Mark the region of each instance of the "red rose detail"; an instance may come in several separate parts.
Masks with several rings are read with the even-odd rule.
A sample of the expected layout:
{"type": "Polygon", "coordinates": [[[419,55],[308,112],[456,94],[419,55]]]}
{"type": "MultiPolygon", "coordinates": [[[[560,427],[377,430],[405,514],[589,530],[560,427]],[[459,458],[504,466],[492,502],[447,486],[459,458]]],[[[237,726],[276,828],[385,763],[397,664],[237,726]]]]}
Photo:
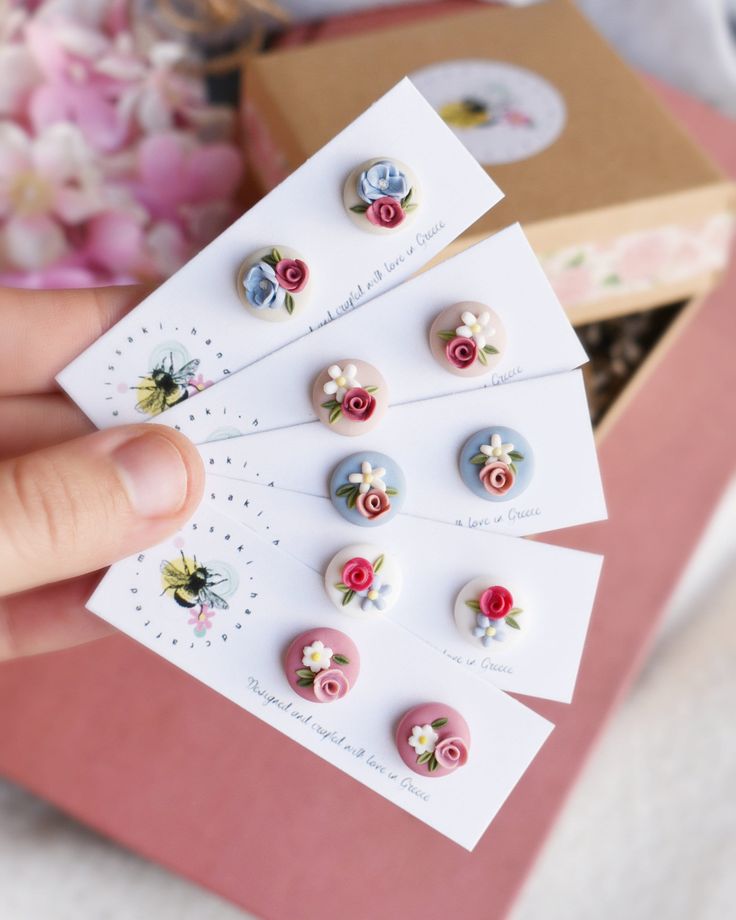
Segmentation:
{"type": "Polygon", "coordinates": [[[354,591],[360,591],[369,588],[373,581],[374,575],[374,571],[370,562],[364,558],[360,557],[355,557],[346,562],[342,570],[342,582],[350,589],[354,591]]]}
{"type": "Polygon", "coordinates": [[[390,197],[386,196],[375,200],[366,210],[365,215],[370,222],[376,226],[386,228],[393,228],[397,226],[404,220],[405,214],[399,202],[390,197]]]}
{"type": "Polygon", "coordinates": [[[488,492],[494,495],[503,495],[511,489],[515,480],[515,475],[507,464],[498,461],[483,466],[479,473],[481,481],[488,492]]]}
{"type": "Polygon", "coordinates": [[[299,259],[282,259],[276,265],[274,271],[279,285],[287,291],[291,293],[298,293],[303,290],[309,278],[309,269],[305,262],[299,259]]]}
{"type": "Polygon", "coordinates": [[[376,399],[364,389],[359,387],[346,390],[341,406],[342,413],[345,418],[351,421],[365,421],[371,418],[376,408],[376,399]]]}
{"type": "Polygon", "coordinates": [[[383,491],[372,489],[367,492],[359,494],[356,503],[356,507],[360,514],[369,519],[376,519],[388,511],[390,507],[389,497],[383,491]]]}
{"type": "Polygon", "coordinates": [[[479,601],[481,612],[486,616],[492,619],[502,619],[509,613],[513,605],[513,599],[511,593],[505,588],[501,586],[493,586],[486,589],[481,596],[479,601]]]}
{"type": "Polygon", "coordinates": [[[473,364],[477,355],[477,345],[475,341],[466,337],[458,336],[447,343],[445,350],[446,357],[451,364],[460,369],[465,369],[473,364]]]}

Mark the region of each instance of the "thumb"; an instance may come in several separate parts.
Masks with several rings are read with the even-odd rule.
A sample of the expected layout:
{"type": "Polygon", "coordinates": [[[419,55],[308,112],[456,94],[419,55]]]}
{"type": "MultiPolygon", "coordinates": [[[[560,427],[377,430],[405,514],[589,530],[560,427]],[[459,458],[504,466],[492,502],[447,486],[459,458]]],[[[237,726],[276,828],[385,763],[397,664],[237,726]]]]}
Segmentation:
{"type": "Polygon", "coordinates": [[[163,539],[190,518],[202,497],[204,470],[196,448],[180,433],[158,425],[133,425],[103,431],[0,463],[0,595],[92,571],[163,539]]]}

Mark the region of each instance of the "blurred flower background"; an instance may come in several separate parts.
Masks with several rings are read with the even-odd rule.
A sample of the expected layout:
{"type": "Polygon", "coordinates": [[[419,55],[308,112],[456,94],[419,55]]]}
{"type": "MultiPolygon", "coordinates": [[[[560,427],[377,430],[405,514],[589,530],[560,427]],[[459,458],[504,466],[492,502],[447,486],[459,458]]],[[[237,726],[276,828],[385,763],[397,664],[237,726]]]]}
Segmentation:
{"type": "Polygon", "coordinates": [[[28,287],[75,287],[143,280],[151,282],[167,277],[227,226],[237,214],[235,200],[242,174],[241,154],[233,142],[234,114],[230,108],[209,103],[200,61],[183,41],[173,40],[154,25],[154,17],[136,18],[127,0],[49,0],[37,3],[0,3],[0,284],[28,287]]]}

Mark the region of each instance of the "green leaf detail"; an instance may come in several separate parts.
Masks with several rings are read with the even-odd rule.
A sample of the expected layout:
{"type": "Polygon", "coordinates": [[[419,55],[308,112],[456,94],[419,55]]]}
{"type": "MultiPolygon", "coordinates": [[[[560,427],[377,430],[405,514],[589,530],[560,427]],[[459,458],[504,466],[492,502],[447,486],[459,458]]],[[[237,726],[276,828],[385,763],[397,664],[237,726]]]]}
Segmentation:
{"type": "Polygon", "coordinates": [[[515,607],[510,610],[509,615],[513,616],[517,616],[523,613],[523,609],[518,607],[515,607]]]}
{"type": "Polygon", "coordinates": [[[356,204],[358,205],[351,206],[350,209],[353,212],[363,214],[368,210],[368,205],[362,204],[356,204]]]}
{"type": "Polygon", "coordinates": [[[296,675],[300,678],[305,679],[309,679],[311,682],[314,678],[314,675],[311,669],[305,668],[301,668],[296,671],[296,675]]]}
{"type": "Polygon", "coordinates": [[[613,273],[604,278],[603,284],[607,286],[614,286],[620,284],[621,280],[619,274],[613,273]]]}
{"type": "Polygon", "coordinates": [[[350,590],[345,583],[341,582],[339,582],[334,585],[336,589],[344,593],[346,591],[350,590]]]}
{"type": "Polygon", "coordinates": [[[480,363],[487,366],[488,362],[487,356],[484,350],[477,351],[477,356],[480,363]]]}
{"type": "Polygon", "coordinates": [[[505,621],[509,626],[515,629],[520,630],[520,626],[516,621],[511,615],[506,615],[505,621]]]}
{"type": "Polygon", "coordinates": [[[396,488],[392,487],[387,487],[385,491],[388,496],[395,496],[398,494],[398,490],[396,488]]]}
{"type": "Polygon", "coordinates": [[[340,404],[338,404],[332,408],[329,414],[329,424],[334,424],[338,420],[342,413],[342,410],[340,404]]]}
{"type": "Polygon", "coordinates": [[[513,461],[509,464],[509,468],[516,476],[517,470],[517,468],[513,461]]]}
{"type": "Polygon", "coordinates": [[[346,606],[350,603],[356,593],[351,589],[346,589],[342,602],[341,606],[346,606]]]}
{"type": "Polygon", "coordinates": [[[331,409],[340,404],[335,399],[331,399],[327,401],[322,403],[321,407],[328,409],[331,409]]]}
{"type": "Polygon", "coordinates": [[[476,600],[468,600],[464,603],[471,609],[479,612],[481,608],[479,602],[476,600]]]}
{"type": "Polygon", "coordinates": [[[522,461],[525,459],[523,454],[515,450],[509,451],[509,456],[512,460],[517,461],[522,461]]]}
{"type": "Polygon", "coordinates": [[[401,201],[402,208],[407,209],[412,200],[414,190],[412,186],[407,194],[401,201]]]}
{"type": "Polygon", "coordinates": [[[447,330],[438,332],[438,337],[444,341],[450,341],[457,337],[454,330],[447,330]]]}
{"type": "Polygon", "coordinates": [[[429,772],[433,772],[438,769],[439,765],[434,753],[433,752],[428,762],[428,768],[429,772]]]}
{"type": "Polygon", "coordinates": [[[272,254],[268,254],[262,257],[261,261],[270,266],[274,268],[277,263],[277,261],[272,254]]]}
{"type": "Polygon", "coordinates": [[[271,252],[271,256],[275,261],[277,263],[282,261],[282,256],[278,249],[274,247],[271,252]]]}
{"type": "Polygon", "coordinates": [[[578,267],[584,263],[585,257],[584,253],[582,251],[578,253],[572,258],[568,262],[566,267],[571,268],[578,267]]]}
{"type": "Polygon", "coordinates": [[[346,501],[348,509],[354,509],[356,504],[357,499],[359,492],[359,486],[353,486],[352,490],[347,497],[346,501]]]}
{"type": "Polygon", "coordinates": [[[336,654],[331,657],[333,661],[343,665],[348,665],[350,662],[348,658],[344,655],[340,654],[336,654]]]}
{"type": "Polygon", "coordinates": [[[471,457],[469,462],[474,465],[484,465],[487,459],[486,454],[478,453],[471,457]]]}
{"type": "Polygon", "coordinates": [[[290,293],[286,293],[284,303],[288,314],[292,315],[294,311],[294,301],[293,297],[290,293]]]}
{"type": "Polygon", "coordinates": [[[385,555],[381,553],[376,559],[373,564],[373,569],[374,573],[378,573],[382,567],[385,559],[385,555]]]}
{"type": "Polygon", "coordinates": [[[404,211],[408,212],[412,211],[417,208],[417,204],[412,203],[404,207],[404,211]]]}
{"type": "Polygon", "coordinates": [[[298,686],[304,687],[313,686],[313,679],[300,678],[297,682],[298,686]]]}
{"type": "Polygon", "coordinates": [[[344,484],[340,485],[336,491],[336,497],[342,497],[346,495],[354,490],[355,486],[351,484],[344,484]]]}
{"type": "Polygon", "coordinates": [[[438,729],[442,727],[447,724],[448,720],[445,716],[440,718],[436,719],[430,724],[433,729],[438,729]]]}
{"type": "Polygon", "coordinates": [[[422,765],[429,761],[433,754],[425,750],[425,752],[418,756],[416,761],[418,765],[422,765]]]}
{"type": "Polygon", "coordinates": [[[368,386],[364,388],[367,393],[372,394],[378,391],[379,387],[377,386],[368,386]]]}
{"type": "Polygon", "coordinates": [[[498,349],[490,345],[485,345],[483,351],[487,354],[499,354],[498,349]]]}

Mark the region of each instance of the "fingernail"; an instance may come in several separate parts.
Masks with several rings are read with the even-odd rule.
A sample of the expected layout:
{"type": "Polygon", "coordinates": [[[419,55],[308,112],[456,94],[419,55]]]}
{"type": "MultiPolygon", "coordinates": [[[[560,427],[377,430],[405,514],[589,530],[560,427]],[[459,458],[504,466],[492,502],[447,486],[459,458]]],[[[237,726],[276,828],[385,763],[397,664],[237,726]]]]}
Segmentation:
{"type": "Polygon", "coordinates": [[[170,440],[160,435],[152,433],[143,435],[127,442],[115,450],[112,456],[117,467],[133,508],[140,515],[147,518],[163,517],[177,513],[186,500],[188,488],[188,471],[180,452],[170,440]]]}

